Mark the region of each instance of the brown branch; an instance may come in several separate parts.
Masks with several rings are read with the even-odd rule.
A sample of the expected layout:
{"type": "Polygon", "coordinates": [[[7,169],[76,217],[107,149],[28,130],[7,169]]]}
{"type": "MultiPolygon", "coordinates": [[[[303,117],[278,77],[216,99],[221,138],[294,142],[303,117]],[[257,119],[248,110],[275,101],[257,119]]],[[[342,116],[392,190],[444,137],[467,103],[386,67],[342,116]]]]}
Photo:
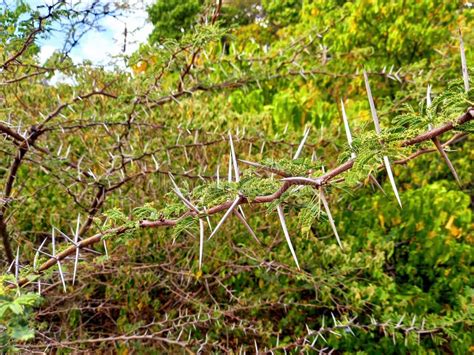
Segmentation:
{"type": "Polygon", "coordinates": [[[454,167],[447,154],[443,148],[440,142],[438,137],[436,137],[432,139],[432,140],[440,154],[450,170],[452,174],[459,186],[461,186],[461,183],[458,175],[454,167]]]}
{"type": "Polygon", "coordinates": [[[9,237],[9,235],[5,221],[5,217],[3,212],[0,212],[0,234],[5,251],[6,257],[8,262],[10,263],[12,262],[14,258],[12,249],[9,237]]]}
{"type": "MultiPolygon", "coordinates": [[[[191,71],[191,70],[195,64],[195,62],[202,48],[197,48],[197,49],[193,51],[190,62],[188,63],[181,73],[179,78],[178,91],[183,91],[184,89],[184,80],[186,76],[190,75],[191,71]]],[[[222,0],[218,0],[214,13],[210,22],[214,25],[217,20],[220,14],[221,9],[222,5],[222,0]]]]}
{"type": "Polygon", "coordinates": [[[473,119],[474,115],[474,108],[470,107],[464,114],[458,118],[453,122],[449,122],[439,127],[426,132],[415,137],[411,139],[404,141],[400,146],[404,147],[412,145],[428,140],[430,140],[452,129],[456,126],[464,124],[473,119]]]}
{"type": "Polygon", "coordinates": [[[94,199],[88,212],[88,215],[86,221],[82,226],[78,234],[80,236],[84,235],[89,229],[91,226],[94,218],[97,213],[102,206],[105,201],[107,189],[102,185],[98,185],[98,188],[97,193],[94,199]]]}
{"type": "Polygon", "coordinates": [[[25,138],[18,133],[14,131],[8,127],[0,123],[0,132],[12,138],[16,141],[18,142],[22,142],[25,141],[25,138]]]}
{"type": "MultiPolygon", "coordinates": [[[[125,335],[109,337],[99,338],[94,338],[82,339],[71,341],[66,341],[60,342],[53,344],[54,348],[65,346],[84,344],[98,343],[109,342],[117,342],[122,341],[124,342],[134,340],[152,340],[161,342],[172,345],[177,345],[181,347],[186,348],[189,344],[189,343],[173,340],[165,337],[161,337],[153,334],[144,334],[142,335],[125,335]]],[[[189,353],[193,354],[192,352],[189,353]]]]}
{"type": "Polygon", "coordinates": [[[40,125],[38,125],[38,129],[43,131],[43,126],[47,123],[52,119],[61,113],[62,110],[70,105],[79,101],[82,101],[96,95],[100,95],[115,99],[118,97],[114,95],[103,90],[98,90],[100,91],[92,91],[86,94],[80,95],[74,98],[71,102],[67,102],[59,105],[55,110],[48,115],[40,125]]]}
{"type": "Polygon", "coordinates": [[[18,58],[23,55],[30,45],[32,45],[37,34],[42,31],[43,27],[42,28],[42,23],[45,18],[40,18],[39,21],[39,27],[32,31],[28,36],[19,50],[9,58],[2,64],[0,65],[0,69],[4,69],[6,68],[13,62],[18,58]]]}
{"type": "MultiPolygon", "coordinates": [[[[270,195],[258,196],[251,200],[243,196],[239,200],[238,205],[259,203],[266,203],[274,201],[282,196],[291,186],[298,185],[309,185],[318,188],[329,183],[331,179],[349,170],[353,167],[355,160],[351,159],[317,178],[296,177],[284,180],[280,188],[270,195]]],[[[104,236],[113,234],[119,235],[130,230],[131,227],[122,226],[107,230],[85,239],[76,245],[70,246],[55,257],[48,260],[39,267],[37,273],[40,274],[51,267],[57,264],[58,260],[62,260],[71,255],[78,249],[84,248],[99,242],[104,236]]],[[[431,140],[455,127],[451,122],[438,128],[435,128],[412,139],[402,142],[401,147],[411,146],[424,141],[431,140]]],[[[166,226],[174,226],[185,217],[197,217],[198,213],[192,210],[189,210],[176,219],[162,219],[155,221],[143,220],[138,224],[142,228],[154,228],[166,226]]],[[[226,202],[208,209],[206,215],[212,215],[226,210],[230,208],[234,201],[226,201],[226,202]]],[[[466,113],[456,120],[458,125],[471,121],[474,117],[474,111],[471,107],[466,113]]],[[[11,283],[10,287],[24,286],[30,282],[26,277],[18,281],[17,285],[11,283]]],[[[454,141],[460,137],[455,136],[449,141],[454,141]]],[[[399,165],[405,163],[405,161],[398,161],[399,165]]]]}
{"type": "Polygon", "coordinates": [[[251,77],[244,77],[231,81],[227,81],[209,85],[199,83],[187,89],[185,89],[180,86],[177,91],[153,100],[147,97],[138,100],[137,103],[144,104],[150,103],[149,108],[155,108],[176,100],[181,97],[191,96],[195,93],[200,92],[208,92],[222,90],[239,88],[247,85],[284,78],[296,76],[312,75],[321,74],[319,75],[337,76],[339,75],[317,69],[313,70],[287,71],[287,72],[270,75],[266,77],[257,78],[251,77]]]}
{"type": "MultiPolygon", "coordinates": [[[[44,119],[42,123],[38,125],[32,125],[29,130],[27,139],[25,138],[15,132],[6,126],[0,124],[0,131],[14,139],[16,143],[21,142],[18,146],[18,151],[10,167],[3,194],[5,201],[0,207],[0,235],[5,251],[6,256],[9,263],[13,262],[13,254],[9,235],[6,224],[6,219],[7,203],[9,200],[18,171],[27,153],[41,135],[47,131],[43,129],[45,124],[58,115],[66,107],[78,101],[89,98],[95,95],[103,95],[109,97],[116,98],[113,94],[108,93],[103,90],[98,91],[93,91],[89,93],[75,97],[70,103],[64,103],[60,105],[44,119]]],[[[41,151],[49,153],[47,150],[38,149],[41,151]]]]}
{"type": "Polygon", "coordinates": [[[13,262],[13,254],[9,235],[6,223],[6,214],[8,203],[18,171],[25,156],[29,149],[30,145],[34,143],[41,133],[33,125],[29,132],[29,137],[21,143],[10,168],[3,193],[3,197],[5,198],[5,202],[0,207],[0,234],[5,251],[6,256],[9,263],[13,262]]]}
{"type": "Polygon", "coordinates": [[[40,16],[37,18],[38,22],[38,27],[36,28],[28,34],[21,47],[18,51],[9,57],[4,63],[0,65],[0,69],[4,70],[12,63],[18,60],[19,56],[20,58],[34,42],[36,38],[36,36],[44,30],[44,21],[53,16],[55,9],[61,6],[62,1],[58,1],[53,4],[48,6],[48,13],[43,16],[40,16]]]}
{"type": "MultiPolygon", "coordinates": [[[[434,152],[437,150],[434,148],[425,148],[427,149],[422,149],[412,154],[406,158],[398,160],[393,162],[395,164],[405,164],[409,161],[414,159],[419,156],[428,153],[434,152]]],[[[455,135],[450,139],[444,143],[443,142],[442,147],[445,147],[455,143],[459,141],[467,136],[467,133],[463,132],[455,135]]]]}
{"type": "Polygon", "coordinates": [[[41,75],[47,72],[48,71],[39,71],[28,74],[26,74],[22,76],[4,81],[2,82],[0,82],[0,86],[3,86],[11,84],[22,81],[26,79],[31,78],[36,76],[41,75]]]}
{"type": "MultiPolygon", "coordinates": [[[[274,347],[268,351],[268,353],[279,352],[283,350],[288,351],[300,348],[305,345],[311,344],[311,340],[322,336],[322,334],[336,334],[340,336],[342,335],[338,332],[346,332],[349,328],[352,333],[352,328],[366,332],[373,330],[382,333],[386,336],[389,334],[393,334],[397,332],[403,333],[405,337],[410,333],[416,334],[419,336],[424,336],[431,335],[435,333],[442,332],[443,328],[433,328],[425,329],[422,324],[421,326],[399,324],[389,321],[381,323],[382,322],[374,322],[370,324],[362,324],[354,322],[355,318],[346,323],[336,324],[331,327],[322,327],[317,330],[308,331],[308,334],[299,338],[295,341],[289,344],[274,347]]],[[[317,349],[313,346],[309,346],[313,351],[317,349]]],[[[318,353],[322,353],[321,349],[318,353]]]]}

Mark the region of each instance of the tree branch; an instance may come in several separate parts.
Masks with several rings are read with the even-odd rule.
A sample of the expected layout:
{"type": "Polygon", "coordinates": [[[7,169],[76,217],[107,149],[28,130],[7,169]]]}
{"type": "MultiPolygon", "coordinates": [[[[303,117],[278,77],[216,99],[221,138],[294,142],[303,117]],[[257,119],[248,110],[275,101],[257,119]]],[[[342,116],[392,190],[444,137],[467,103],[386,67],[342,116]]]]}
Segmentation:
{"type": "MultiPolygon", "coordinates": [[[[351,169],[354,165],[355,159],[351,159],[317,178],[296,177],[283,179],[283,183],[280,188],[270,195],[258,196],[251,200],[243,196],[238,200],[238,205],[246,204],[265,203],[271,202],[281,197],[284,192],[288,190],[291,186],[300,185],[309,185],[318,188],[328,183],[337,176],[351,169]]],[[[82,249],[99,242],[105,236],[114,234],[119,235],[130,230],[132,227],[121,226],[101,232],[83,240],[76,245],[72,245],[44,263],[37,269],[37,274],[41,274],[46,270],[57,264],[57,262],[75,253],[77,248],[82,249]]],[[[422,142],[430,140],[454,128],[456,124],[448,123],[433,129],[414,138],[402,142],[401,147],[407,147],[422,142]]],[[[198,213],[191,209],[175,219],[161,219],[156,221],[142,220],[139,224],[140,228],[154,228],[166,226],[174,226],[185,217],[197,217],[198,213]]],[[[208,209],[206,215],[213,215],[228,209],[236,201],[228,201],[208,209]]],[[[474,117],[474,110],[470,107],[466,113],[461,116],[455,121],[457,126],[471,121],[474,117]]],[[[10,284],[9,287],[13,288],[19,286],[23,286],[31,282],[26,278],[19,280],[17,284],[10,284]]],[[[456,135],[448,142],[452,142],[460,137],[456,135]]],[[[402,164],[406,163],[405,159],[395,163],[402,164]]]]}

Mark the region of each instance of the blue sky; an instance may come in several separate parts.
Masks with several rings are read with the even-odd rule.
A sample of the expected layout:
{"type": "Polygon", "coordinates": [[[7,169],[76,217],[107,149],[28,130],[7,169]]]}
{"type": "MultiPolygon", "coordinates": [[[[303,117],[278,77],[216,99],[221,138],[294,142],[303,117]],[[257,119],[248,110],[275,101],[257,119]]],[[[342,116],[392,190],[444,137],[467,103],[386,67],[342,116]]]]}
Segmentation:
{"type": "MultiPolygon", "coordinates": [[[[85,59],[89,59],[95,64],[100,65],[104,65],[108,63],[113,55],[121,54],[124,41],[124,32],[125,24],[127,27],[127,47],[126,54],[130,54],[138,48],[139,44],[145,42],[152,29],[152,25],[147,20],[147,15],[144,7],[155,0],[130,0],[128,2],[133,11],[117,19],[112,17],[107,17],[100,23],[105,31],[91,31],[83,37],[79,45],[69,54],[75,63],[80,63],[85,59]]],[[[63,38],[58,34],[40,42],[41,51],[39,57],[42,64],[55,50],[62,48],[63,42],[63,38]]],[[[34,9],[37,5],[51,4],[55,0],[28,0],[26,2],[34,9]]],[[[84,5],[93,0],[67,0],[68,3],[79,6],[84,5]]]]}

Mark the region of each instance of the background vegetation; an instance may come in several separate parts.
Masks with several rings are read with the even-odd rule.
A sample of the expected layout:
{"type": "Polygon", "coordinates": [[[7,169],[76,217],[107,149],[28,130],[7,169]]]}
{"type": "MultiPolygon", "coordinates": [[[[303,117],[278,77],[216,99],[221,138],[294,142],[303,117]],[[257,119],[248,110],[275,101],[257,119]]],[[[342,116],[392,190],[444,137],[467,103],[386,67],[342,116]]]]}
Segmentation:
{"type": "Polygon", "coordinates": [[[4,351],[57,351],[62,353],[112,349],[118,353],[179,352],[368,353],[467,353],[472,350],[473,160],[472,121],[439,136],[459,176],[460,187],[431,140],[407,147],[401,143],[430,129],[453,121],[473,108],[474,90],[466,90],[461,73],[460,29],[469,66],[474,62],[473,11],[465,1],[295,0],[176,1],[159,0],[147,9],[155,29],[132,56],[123,55],[126,65],[101,67],[89,62],[74,64],[67,54],[81,34],[95,27],[101,19],[129,10],[127,3],[95,1],[83,7],[61,2],[35,9],[22,2],[0,8],[0,158],[0,228],[3,260],[0,290],[0,345],[4,351]],[[350,159],[356,152],[354,167],[323,187],[343,246],[338,245],[319,191],[311,187],[293,187],[270,203],[242,205],[243,214],[260,242],[256,242],[240,219],[232,214],[209,241],[210,225],[215,228],[225,211],[207,216],[207,210],[243,194],[252,202],[258,196],[273,193],[281,184],[278,171],[294,176],[318,177],[350,159]],[[180,219],[174,227],[144,228],[143,220],[156,224],[179,217],[189,209],[172,190],[170,172],[183,194],[201,211],[205,227],[203,266],[199,267],[200,225],[195,215],[180,219]],[[60,24],[69,43],[43,64],[38,62],[38,41],[60,24]],[[362,71],[367,70],[383,132],[379,138],[375,134],[362,71]],[[265,165],[265,170],[239,162],[241,181],[228,181],[228,169],[232,170],[229,131],[238,158],[265,165]],[[380,168],[384,154],[389,155],[403,206],[399,209],[385,170],[380,168]],[[277,214],[277,204],[283,208],[286,223],[301,269],[296,268],[277,214]],[[80,250],[78,265],[75,252],[58,262],[53,257],[93,235],[96,243],[80,250]],[[355,140],[349,148],[342,120],[341,99],[355,140]],[[311,129],[298,160],[292,160],[307,127],[311,129]],[[432,85],[432,107],[426,107],[427,85],[432,85]],[[421,149],[431,153],[408,158],[421,149]],[[70,80],[54,80],[59,73],[70,80]]]}

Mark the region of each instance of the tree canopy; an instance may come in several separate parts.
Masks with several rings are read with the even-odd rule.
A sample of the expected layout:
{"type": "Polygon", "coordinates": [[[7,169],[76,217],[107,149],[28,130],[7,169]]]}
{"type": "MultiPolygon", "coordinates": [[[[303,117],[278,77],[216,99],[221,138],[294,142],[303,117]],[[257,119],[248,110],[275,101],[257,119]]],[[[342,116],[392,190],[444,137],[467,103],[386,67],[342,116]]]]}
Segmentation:
{"type": "Polygon", "coordinates": [[[474,100],[472,72],[474,38],[472,5],[463,1],[311,0],[157,1],[146,8],[153,30],[134,53],[118,55],[106,66],[87,60],[76,64],[69,55],[87,33],[101,28],[102,20],[132,11],[130,2],[100,0],[79,4],[57,0],[35,8],[26,2],[2,3],[0,10],[0,254],[0,346],[3,352],[53,351],[63,353],[83,351],[229,353],[467,353],[472,351],[473,160],[474,100]],[[60,30],[65,44],[42,63],[38,57],[42,41],[60,30]]]}

